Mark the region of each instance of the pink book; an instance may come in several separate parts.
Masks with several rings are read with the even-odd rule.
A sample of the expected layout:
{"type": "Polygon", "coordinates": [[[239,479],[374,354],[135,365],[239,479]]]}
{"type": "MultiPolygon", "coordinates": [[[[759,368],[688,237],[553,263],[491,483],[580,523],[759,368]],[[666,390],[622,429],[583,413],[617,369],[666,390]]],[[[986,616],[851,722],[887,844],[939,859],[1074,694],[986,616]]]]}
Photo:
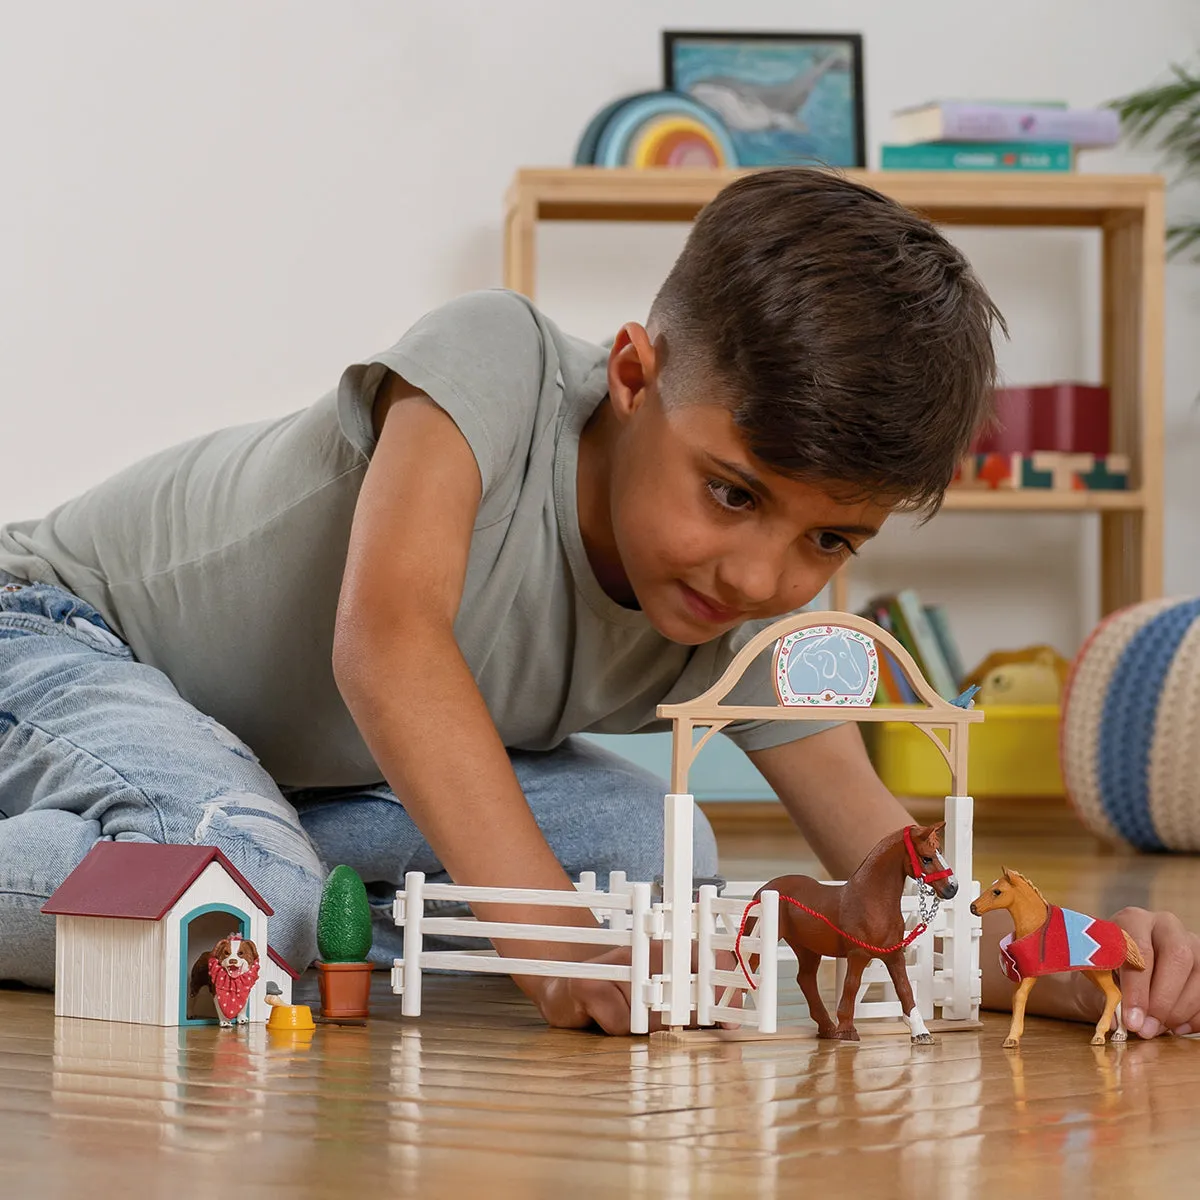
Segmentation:
{"type": "Polygon", "coordinates": [[[981,104],[944,100],[901,110],[892,115],[892,142],[905,145],[941,141],[1021,141],[1064,142],[1079,147],[1099,147],[1115,145],[1120,138],[1120,121],[1116,111],[1108,108],[1059,108],[1035,105],[981,104]]]}

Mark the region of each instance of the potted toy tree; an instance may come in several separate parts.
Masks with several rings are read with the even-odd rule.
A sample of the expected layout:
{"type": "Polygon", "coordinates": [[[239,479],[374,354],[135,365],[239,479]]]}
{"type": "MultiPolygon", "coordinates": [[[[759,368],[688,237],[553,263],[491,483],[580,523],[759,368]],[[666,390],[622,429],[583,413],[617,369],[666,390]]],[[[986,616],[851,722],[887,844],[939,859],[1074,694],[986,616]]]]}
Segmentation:
{"type": "Polygon", "coordinates": [[[366,960],[372,944],[372,924],[365,886],[355,871],[347,865],[337,865],[324,884],[318,916],[317,935],[320,958],[317,963],[322,1016],[335,1020],[341,1018],[363,1018],[368,1017],[371,975],[374,965],[366,960]]]}

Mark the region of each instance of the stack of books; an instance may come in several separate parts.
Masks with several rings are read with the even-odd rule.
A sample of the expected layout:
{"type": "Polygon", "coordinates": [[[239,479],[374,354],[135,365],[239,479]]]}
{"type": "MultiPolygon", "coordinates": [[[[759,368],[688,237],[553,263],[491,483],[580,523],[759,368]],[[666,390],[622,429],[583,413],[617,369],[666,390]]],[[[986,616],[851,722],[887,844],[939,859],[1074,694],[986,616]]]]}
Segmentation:
{"type": "MultiPolygon", "coordinates": [[[[960,654],[943,606],[923,604],[914,589],[906,589],[897,593],[878,596],[871,600],[859,615],[874,622],[894,636],[914,659],[925,679],[942,698],[953,701],[960,693],[960,682],[965,674],[960,654]]],[[[880,645],[879,674],[875,703],[888,705],[921,703],[900,666],[891,653],[880,645]]]]}
{"type": "Polygon", "coordinates": [[[882,146],[881,167],[886,170],[1045,171],[1069,171],[1074,167],[1075,150],[1113,146],[1120,140],[1120,123],[1117,111],[1107,108],[1070,108],[1060,102],[1023,103],[952,101],[937,101],[893,112],[890,142],[882,146]]]}

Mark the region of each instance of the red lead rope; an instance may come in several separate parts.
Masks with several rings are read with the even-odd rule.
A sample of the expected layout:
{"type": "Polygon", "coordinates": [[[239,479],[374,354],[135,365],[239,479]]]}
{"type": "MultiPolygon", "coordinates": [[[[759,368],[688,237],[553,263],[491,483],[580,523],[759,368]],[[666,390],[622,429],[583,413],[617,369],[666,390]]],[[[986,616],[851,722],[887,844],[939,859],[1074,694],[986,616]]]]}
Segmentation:
{"type": "MultiPolygon", "coordinates": [[[[877,956],[882,956],[907,947],[927,930],[927,924],[919,923],[902,941],[888,947],[875,947],[848,934],[840,929],[823,914],[789,896],[780,895],[779,899],[789,903],[824,922],[841,937],[877,956]]],[[[740,949],[746,922],[751,909],[757,904],[758,900],[752,900],[747,904],[741,919],[735,945],[735,955],[751,990],[756,990],[756,985],[747,968],[740,949]]]]}

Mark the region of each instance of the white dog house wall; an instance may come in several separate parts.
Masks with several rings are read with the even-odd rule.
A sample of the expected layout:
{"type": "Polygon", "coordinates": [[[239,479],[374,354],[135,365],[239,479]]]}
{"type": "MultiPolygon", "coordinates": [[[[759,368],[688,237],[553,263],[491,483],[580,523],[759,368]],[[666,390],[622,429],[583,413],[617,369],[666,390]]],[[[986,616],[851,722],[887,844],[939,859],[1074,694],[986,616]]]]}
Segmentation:
{"type": "Polygon", "coordinates": [[[188,999],[188,979],[194,963],[232,933],[252,941],[260,953],[258,978],[250,992],[249,1020],[266,1021],[270,1011],[264,999],[267,982],[275,982],[289,1003],[295,971],[268,947],[267,921],[273,910],[218,848],[204,845],[170,845],[118,841],[97,843],[40,910],[56,917],[55,1016],[93,1018],[162,1026],[216,1024],[218,1018],[209,988],[188,999]]]}

